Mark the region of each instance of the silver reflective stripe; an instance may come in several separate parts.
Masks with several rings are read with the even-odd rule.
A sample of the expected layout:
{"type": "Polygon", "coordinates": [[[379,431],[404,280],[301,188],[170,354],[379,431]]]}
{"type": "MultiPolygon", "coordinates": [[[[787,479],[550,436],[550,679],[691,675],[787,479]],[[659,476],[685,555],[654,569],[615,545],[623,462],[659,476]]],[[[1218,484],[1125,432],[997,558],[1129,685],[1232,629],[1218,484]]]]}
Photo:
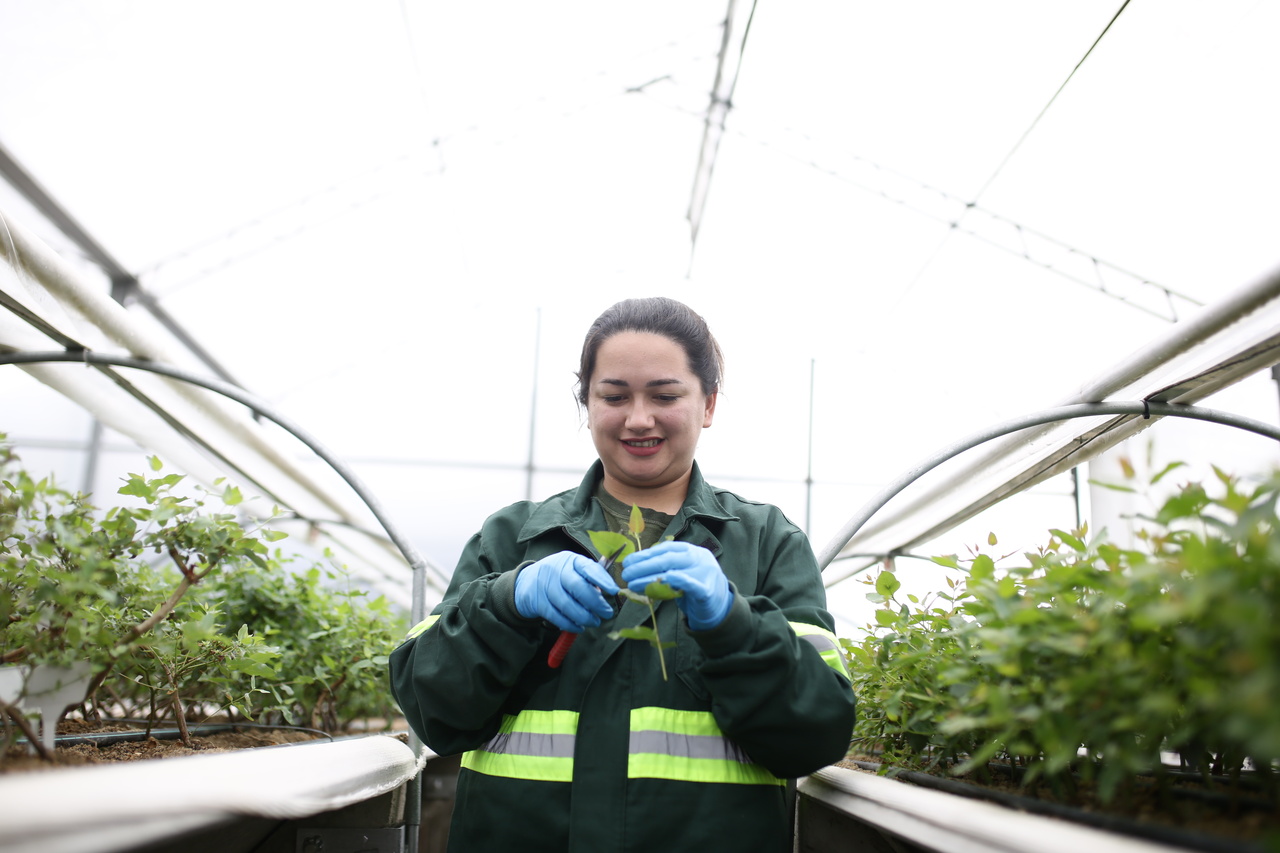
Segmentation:
{"type": "Polygon", "coordinates": [[[577,712],[525,710],[517,716],[504,716],[499,731],[483,746],[464,754],[460,763],[463,768],[487,775],[538,781],[567,782],[572,781],[574,762],[573,757],[578,718],[577,712]]]}
{"type": "Polygon", "coordinates": [[[746,764],[753,763],[742,749],[724,736],[704,735],[684,735],[671,732],[649,731],[631,731],[629,741],[629,750],[632,754],[643,753],[651,753],[686,758],[731,760],[746,764]]]}
{"type": "Polygon", "coordinates": [[[574,752],[575,736],[567,734],[550,734],[516,731],[512,732],[502,732],[494,736],[482,749],[490,753],[544,757],[557,757],[572,758],[574,752]]]}
{"type": "Polygon", "coordinates": [[[807,623],[797,622],[788,622],[799,638],[807,642],[815,648],[826,663],[834,670],[851,680],[850,673],[844,660],[844,656],[836,636],[832,633],[818,626],[807,623]]]}
{"type": "Polygon", "coordinates": [[[740,747],[724,736],[712,713],[656,707],[642,707],[631,709],[627,775],[629,779],[663,779],[703,783],[760,785],[780,786],[786,783],[751,760],[740,747]]]}
{"type": "Polygon", "coordinates": [[[801,638],[815,647],[820,653],[826,651],[839,651],[838,644],[831,637],[821,634],[810,634],[808,633],[801,636],[801,638]]]}

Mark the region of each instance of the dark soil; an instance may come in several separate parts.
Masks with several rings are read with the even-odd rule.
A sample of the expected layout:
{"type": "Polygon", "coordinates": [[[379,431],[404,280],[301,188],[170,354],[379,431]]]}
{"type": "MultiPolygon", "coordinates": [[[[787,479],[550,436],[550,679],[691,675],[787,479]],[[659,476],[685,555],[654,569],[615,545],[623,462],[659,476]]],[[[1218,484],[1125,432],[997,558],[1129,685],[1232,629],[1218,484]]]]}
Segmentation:
{"type": "MultiPolygon", "coordinates": [[[[31,752],[25,744],[13,745],[0,760],[0,773],[53,770],[63,767],[126,761],[151,760],[197,754],[206,754],[313,740],[325,736],[311,732],[285,728],[241,728],[233,730],[194,735],[192,739],[193,747],[187,747],[178,739],[150,737],[142,740],[118,742],[100,745],[86,742],[56,745],[54,764],[31,752]]],[[[144,731],[146,726],[118,723],[93,723],[82,720],[68,719],[59,724],[57,735],[144,731]]],[[[173,724],[169,723],[155,728],[173,729],[173,724]]]]}
{"type": "MultiPolygon", "coordinates": [[[[1044,787],[1027,788],[994,774],[992,779],[957,778],[934,773],[935,778],[971,788],[970,795],[990,800],[1005,795],[1079,810],[1086,822],[1095,815],[1101,823],[1110,823],[1109,818],[1135,823],[1135,833],[1167,842],[1174,839],[1193,850],[1280,850],[1280,814],[1273,808],[1247,808],[1216,805],[1193,796],[1179,796],[1163,799],[1154,786],[1140,786],[1107,804],[1099,803],[1088,786],[1082,785],[1074,797],[1062,797],[1044,787]],[[1264,846],[1235,847],[1241,842],[1253,842],[1264,846]],[[1277,847],[1265,846],[1264,838],[1277,847]]],[[[873,772],[857,765],[855,761],[878,763],[877,757],[853,756],[837,765],[860,772],[873,772]]],[[[1203,790],[1197,782],[1174,783],[1185,790],[1203,790]]],[[[1036,811],[1034,802],[1025,804],[1023,810],[1036,811]]],[[[1123,831],[1112,825],[1112,831],[1123,831]]]]}

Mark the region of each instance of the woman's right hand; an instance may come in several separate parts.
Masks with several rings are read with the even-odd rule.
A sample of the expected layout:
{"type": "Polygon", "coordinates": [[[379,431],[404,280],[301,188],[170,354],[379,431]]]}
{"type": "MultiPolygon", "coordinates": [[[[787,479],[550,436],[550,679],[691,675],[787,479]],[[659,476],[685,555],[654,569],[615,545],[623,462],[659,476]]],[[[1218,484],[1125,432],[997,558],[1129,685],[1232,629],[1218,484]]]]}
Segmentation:
{"type": "Polygon", "coordinates": [[[606,571],[595,561],[575,552],[563,551],[542,559],[520,570],[515,581],[515,600],[517,611],[527,619],[543,618],[563,630],[579,633],[589,627],[594,627],[613,615],[613,607],[604,597],[604,592],[615,596],[620,589],[606,571]]]}

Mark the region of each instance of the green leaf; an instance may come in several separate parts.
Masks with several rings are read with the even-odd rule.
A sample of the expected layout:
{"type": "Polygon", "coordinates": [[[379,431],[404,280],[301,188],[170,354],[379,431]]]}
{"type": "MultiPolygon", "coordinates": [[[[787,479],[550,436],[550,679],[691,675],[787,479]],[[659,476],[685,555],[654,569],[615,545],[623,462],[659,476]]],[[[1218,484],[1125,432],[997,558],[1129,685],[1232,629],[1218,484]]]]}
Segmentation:
{"type": "Polygon", "coordinates": [[[633,542],[624,534],[611,531],[588,531],[588,535],[593,545],[601,557],[611,556],[621,548],[621,555],[616,559],[620,560],[636,550],[633,542]]]}
{"type": "Polygon", "coordinates": [[[1087,549],[1084,544],[1079,538],[1060,529],[1054,528],[1049,531],[1051,535],[1055,536],[1078,552],[1083,552],[1087,549]]]}
{"type": "Polygon", "coordinates": [[[901,583],[892,572],[882,571],[877,577],[875,583],[876,592],[886,597],[892,597],[895,592],[901,587],[901,583]]]}
{"type": "Polygon", "coordinates": [[[154,490],[146,480],[138,475],[134,474],[130,474],[125,484],[118,491],[119,494],[137,497],[150,501],[154,498],[154,490]]]}
{"type": "Polygon", "coordinates": [[[645,524],[642,513],[638,505],[633,504],[631,508],[629,522],[629,531],[638,541],[645,528],[645,524]]]}
{"type": "Polygon", "coordinates": [[[1180,462],[1173,462],[1169,464],[1152,478],[1151,482],[1152,486],[1156,484],[1168,474],[1177,469],[1185,466],[1186,463],[1180,462]]]}
{"type": "Polygon", "coordinates": [[[157,472],[161,470],[163,466],[163,464],[159,457],[155,455],[148,457],[149,464],[152,471],[157,472]]]}
{"type": "Polygon", "coordinates": [[[991,578],[994,573],[994,562],[990,556],[984,554],[980,554],[974,558],[969,572],[971,579],[976,580],[991,578]]]}
{"type": "Polygon", "coordinates": [[[634,639],[655,642],[657,635],[654,629],[646,626],[641,626],[632,628],[626,628],[613,632],[608,635],[610,639],[634,639]]]}
{"type": "Polygon", "coordinates": [[[673,600],[682,597],[684,593],[671,587],[667,584],[659,581],[648,583],[645,588],[645,597],[651,600],[661,601],[666,600],[673,600]]]}
{"type": "Polygon", "coordinates": [[[223,503],[229,506],[234,506],[240,504],[243,499],[241,491],[236,486],[228,486],[223,492],[222,497],[223,503]]]}
{"type": "Polygon", "coordinates": [[[1104,481],[1089,479],[1087,484],[1123,493],[1135,494],[1137,490],[1131,487],[1120,484],[1109,483],[1104,481]]]}

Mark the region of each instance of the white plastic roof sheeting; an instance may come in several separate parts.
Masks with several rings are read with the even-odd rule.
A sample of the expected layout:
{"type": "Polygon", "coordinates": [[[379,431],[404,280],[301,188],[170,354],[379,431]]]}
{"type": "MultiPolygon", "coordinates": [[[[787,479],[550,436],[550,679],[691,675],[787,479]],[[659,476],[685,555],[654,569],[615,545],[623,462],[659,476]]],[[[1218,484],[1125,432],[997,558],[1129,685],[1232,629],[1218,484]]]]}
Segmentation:
{"type": "MultiPolygon", "coordinates": [[[[1280,4],[1272,0],[1084,0],[1075,4],[818,2],[756,4],[700,217],[695,249],[687,220],[710,110],[726,0],[665,0],[637,9],[569,0],[557,5],[390,2],[166,3],[159,0],[10,0],[0,5],[0,74],[15,84],[0,88],[0,144],[235,377],[349,460],[431,562],[448,568],[485,515],[505,503],[571,486],[594,455],[569,392],[583,330],[615,299],[649,292],[676,295],[707,316],[728,354],[727,389],[699,452],[709,480],[781,506],[822,545],[875,489],[951,438],[1053,404],[1231,293],[1270,274],[1279,258],[1280,116],[1272,107],[1280,74],[1280,4]]],[[[18,370],[0,370],[0,419],[25,459],[79,485],[89,421],[18,370]]],[[[110,283],[11,187],[0,181],[0,205],[106,294],[110,283]]],[[[1275,387],[1258,372],[1207,404],[1274,421],[1275,387]]],[[[138,453],[109,430],[95,491],[107,496],[138,453]]],[[[160,326],[132,304],[132,323],[185,360],[160,326]]],[[[1068,512],[1069,502],[1049,483],[1033,514],[1068,512]]],[[[328,483],[323,464],[284,448],[311,481],[328,483]]],[[[1218,461],[1235,449],[1227,439],[1195,443],[1218,461]]],[[[323,487],[325,497],[349,503],[349,490],[323,487]]]]}
{"type": "MultiPolygon", "coordinates": [[[[1149,405],[1144,414],[1067,418],[1009,434],[962,458],[964,463],[921,478],[907,502],[900,502],[856,530],[842,530],[818,555],[824,567],[833,558],[902,553],[953,528],[1010,495],[1088,461],[1118,443],[1153,425],[1149,405]]],[[[1107,401],[1194,404],[1280,360],[1280,270],[1240,290],[1173,328],[1051,409],[1107,401]]],[[[829,586],[857,572],[858,564],[827,570],[825,579],[829,586]]]]}
{"type": "MultiPolygon", "coordinates": [[[[314,524],[349,554],[355,571],[407,607],[410,603],[411,579],[405,568],[411,557],[399,553],[371,509],[355,500],[351,487],[333,470],[307,471],[297,463],[296,437],[266,428],[246,406],[197,385],[144,371],[113,368],[97,369],[85,364],[32,363],[19,367],[83,407],[99,421],[128,436],[210,488],[233,473],[240,476],[251,499],[243,508],[258,521],[270,517],[275,507],[314,524]]],[[[11,310],[0,315],[0,344],[22,353],[56,353],[65,345],[175,367],[187,361],[134,320],[134,316],[105,294],[85,283],[79,275],[15,220],[0,214],[0,283],[0,297],[11,310]]],[[[438,570],[428,579],[442,592],[438,570]]]]}

